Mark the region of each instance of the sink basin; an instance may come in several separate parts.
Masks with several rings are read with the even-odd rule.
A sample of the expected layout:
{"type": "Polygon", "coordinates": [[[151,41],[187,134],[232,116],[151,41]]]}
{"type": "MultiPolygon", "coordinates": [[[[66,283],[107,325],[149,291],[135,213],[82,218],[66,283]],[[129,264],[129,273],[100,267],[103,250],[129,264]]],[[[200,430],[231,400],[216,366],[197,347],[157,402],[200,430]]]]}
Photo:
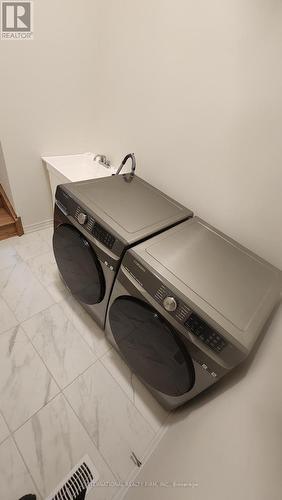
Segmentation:
{"type": "Polygon", "coordinates": [[[55,200],[55,194],[57,186],[64,183],[80,181],[90,179],[104,177],[112,175],[116,171],[117,167],[106,167],[96,161],[94,161],[95,153],[87,152],[87,153],[71,155],[55,156],[42,157],[42,160],[47,169],[49,176],[53,200],[53,204],[55,200]]]}

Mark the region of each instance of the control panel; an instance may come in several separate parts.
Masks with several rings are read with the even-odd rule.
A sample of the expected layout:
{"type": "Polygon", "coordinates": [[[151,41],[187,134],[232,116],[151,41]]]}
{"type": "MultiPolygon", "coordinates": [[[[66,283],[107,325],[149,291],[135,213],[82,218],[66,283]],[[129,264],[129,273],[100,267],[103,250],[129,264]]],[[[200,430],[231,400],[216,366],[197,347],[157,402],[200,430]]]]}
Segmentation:
{"type": "Polygon", "coordinates": [[[220,352],[226,346],[226,342],[221,335],[220,335],[198,316],[193,312],[185,322],[184,325],[196,336],[209,347],[215,351],[220,352]]]}
{"type": "Polygon", "coordinates": [[[56,193],[56,204],[60,209],[66,216],[70,215],[76,219],[78,223],[82,226],[99,241],[108,248],[111,250],[116,241],[116,238],[104,228],[90,215],[81,207],[68,195],[62,190],[61,186],[58,186],[56,193]]]}
{"type": "Polygon", "coordinates": [[[178,297],[154,275],[144,266],[132,256],[130,252],[125,255],[123,263],[124,267],[135,280],[166,310],[177,322],[181,324],[192,334],[196,337],[208,347],[219,354],[229,343],[214,329],[203,320],[185,303],[178,297]]]}
{"type": "Polygon", "coordinates": [[[197,315],[185,304],[177,298],[173,296],[172,292],[163,284],[155,291],[154,297],[158,303],[162,305],[166,311],[170,312],[178,322],[182,323],[185,327],[201,341],[210,348],[217,352],[221,352],[223,348],[228,344],[217,331],[216,331],[205,322],[197,315]]]}
{"type": "Polygon", "coordinates": [[[175,298],[170,290],[162,284],[158,289],[154,295],[154,297],[157,301],[159,303],[169,312],[173,313],[174,316],[179,322],[183,323],[186,318],[192,313],[192,310],[179,300],[175,298]]]}
{"type": "Polygon", "coordinates": [[[113,246],[115,241],[115,237],[105,230],[101,225],[96,222],[94,225],[92,232],[95,238],[102,242],[104,245],[111,249],[113,246]]]}
{"type": "Polygon", "coordinates": [[[115,237],[111,234],[98,223],[92,216],[88,216],[81,208],[82,207],[77,206],[74,216],[75,218],[80,224],[85,226],[86,230],[92,234],[95,238],[108,248],[111,250],[115,242],[115,237]]]}

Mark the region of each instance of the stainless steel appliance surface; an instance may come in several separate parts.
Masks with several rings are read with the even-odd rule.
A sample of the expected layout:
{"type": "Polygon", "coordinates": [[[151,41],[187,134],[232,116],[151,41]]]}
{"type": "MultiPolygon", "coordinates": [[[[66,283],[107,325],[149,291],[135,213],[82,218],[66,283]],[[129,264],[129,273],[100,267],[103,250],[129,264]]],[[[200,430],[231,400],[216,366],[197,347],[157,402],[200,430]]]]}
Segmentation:
{"type": "Polygon", "coordinates": [[[135,246],[126,252],[113,289],[107,313],[106,332],[107,338],[120,353],[130,367],[165,407],[172,409],[183,404],[213,384],[243,361],[251,351],[272,311],[281,298],[282,282],[282,272],[206,223],[195,217],[165,232],[135,246]]]}
{"type": "Polygon", "coordinates": [[[192,212],[162,192],[152,186],[139,177],[127,174],[61,185],[57,188],[54,218],[54,228],[53,245],[56,261],[62,278],[73,295],[104,329],[106,311],[110,294],[116,274],[125,251],[133,245],[165,230],[193,216],[192,212]]]}

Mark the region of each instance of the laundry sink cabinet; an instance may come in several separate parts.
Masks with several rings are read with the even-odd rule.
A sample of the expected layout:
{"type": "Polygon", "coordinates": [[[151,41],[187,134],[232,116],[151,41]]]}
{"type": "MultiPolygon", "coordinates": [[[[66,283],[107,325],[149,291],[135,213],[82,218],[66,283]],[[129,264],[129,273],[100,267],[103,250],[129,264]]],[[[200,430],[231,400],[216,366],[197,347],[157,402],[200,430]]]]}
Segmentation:
{"type": "Polygon", "coordinates": [[[42,159],[43,163],[47,170],[49,178],[52,195],[53,205],[55,201],[55,194],[57,186],[61,184],[86,180],[97,178],[110,176],[116,171],[116,167],[107,167],[96,161],[94,161],[95,153],[88,152],[80,154],[57,156],[43,156],[42,159]]]}

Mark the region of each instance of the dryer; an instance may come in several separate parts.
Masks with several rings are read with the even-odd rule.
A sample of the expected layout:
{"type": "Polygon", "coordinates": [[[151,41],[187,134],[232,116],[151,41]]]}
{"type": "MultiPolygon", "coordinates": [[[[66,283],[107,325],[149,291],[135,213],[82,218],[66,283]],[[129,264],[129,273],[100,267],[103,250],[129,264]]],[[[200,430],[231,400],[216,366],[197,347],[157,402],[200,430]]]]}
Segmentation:
{"type": "Polygon", "coordinates": [[[54,227],[53,246],[55,258],[62,278],[73,295],[94,318],[100,326],[104,328],[107,306],[115,277],[126,249],[193,216],[191,211],[149,184],[139,177],[128,174],[115,176],[61,185],[57,188],[54,217],[54,227]]]}
{"type": "Polygon", "coordinates": [[[203,221],[195,217],[173,228],[138,245],[126,252],[113,289],[107,313],[106,336],[132,370],[147,386],[162,405],[169,409],[180,406],[212,385],[233,369],[247,357],[256,342],[269,315],[280,298],[282,286],[282,272],[203,221]]]}

